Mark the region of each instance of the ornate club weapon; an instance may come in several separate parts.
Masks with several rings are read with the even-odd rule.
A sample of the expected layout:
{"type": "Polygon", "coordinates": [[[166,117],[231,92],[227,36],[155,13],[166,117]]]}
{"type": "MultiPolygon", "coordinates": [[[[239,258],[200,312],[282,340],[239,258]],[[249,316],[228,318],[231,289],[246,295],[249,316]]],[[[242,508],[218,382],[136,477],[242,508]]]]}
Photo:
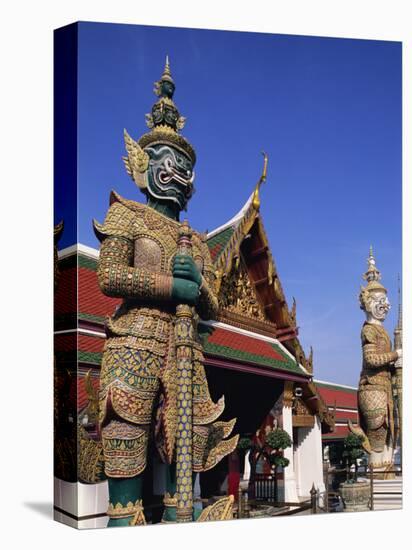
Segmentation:
{"type": "MultiPolygon", "coordinates": [[[[402,446],[402,367],[395,367],[395,378],[393,386],[393,390],[397,410],[398,424],[398,433],[395,442],[395,446],[399,437],[399,445],[402,446]]],[[[394,332],[394,350],[402,349],[402,339],[403,335],[402,322],[402,311],[401,292],[400,281],[398,277],[398,322],[394,332]]]]}
{"type": "MultiPolygon", "coordinates": [[[[176,309],[175,337],[177,374],[177,408],[178,412],[177,419],[176,450],[176,481],[177,503],[177,522],[192,522],[193,501],[192,482],[192,358],[193,336],[193,312],[192,307],[186,304],[179,304],[176,309]]],[[[192,256],[192,246],[191,239],[192,233],[187,220],[182,223],[179,233],[177,254],[192,256]]]]}

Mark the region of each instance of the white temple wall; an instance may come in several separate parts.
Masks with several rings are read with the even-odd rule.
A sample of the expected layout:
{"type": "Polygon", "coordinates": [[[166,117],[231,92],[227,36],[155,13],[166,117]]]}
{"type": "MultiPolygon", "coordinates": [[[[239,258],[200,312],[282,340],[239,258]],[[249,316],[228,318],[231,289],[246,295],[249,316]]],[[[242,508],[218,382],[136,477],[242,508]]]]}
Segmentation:
{"type": "MultiPolygon", "coordinates": [[[[297,491],[295,470],[293,444],[292,446],[284,450],[284,457],[289,460],[289,465],[284,470],[284,502],[298,502],[298,495],[297,491]]],[[[292,409],[293,408],[284,406],[282,410],[282,420],[283,428],[289,435],[293,441],[292,409]]]]}
{"type": "Polygon", "coordinates": [[[297,492],[300,499],[305,498],[309,498],[312,485],[321,492],[325,491],[323,475],[322,443],[321,430],[321,424],[319,419],[316,415],[314,427],[310,428],[297,428],[297,440],[294,445],[295,451],[295,469],[297,492]]]}

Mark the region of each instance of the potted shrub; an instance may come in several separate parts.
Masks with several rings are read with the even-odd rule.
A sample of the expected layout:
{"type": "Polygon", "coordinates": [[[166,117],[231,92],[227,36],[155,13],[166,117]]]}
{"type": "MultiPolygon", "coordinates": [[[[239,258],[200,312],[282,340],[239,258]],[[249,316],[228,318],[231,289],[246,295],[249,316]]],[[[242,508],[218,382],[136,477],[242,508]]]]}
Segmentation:
{"type": "Polygon", "coordinates": [[[274,477],[276,501],[278,497],[277,484],[277,472],[279,467],[286,468],[289,464],[289,460],[283,456],[283,451],[292,445],[292,441],[288,433],[284,430],[279,428],[269,432],[266,437],[265,441],[266,445],[270,450],[268,454],[268,460],[271,466],[274,477]]]}
{"type": "Polygon", "coordinates": [[[368,480],[358,480],[358,460],[364,456],[362,445],[363,437],[351,433],[344,439],[344,448],[342,456],[346,464],[346,481],[340,485],[339,491],[342,497],[344,504],[344,510],[348,512],[355,511],[365,511],[369,509],[370,493],[370,485],[368,480]]]}

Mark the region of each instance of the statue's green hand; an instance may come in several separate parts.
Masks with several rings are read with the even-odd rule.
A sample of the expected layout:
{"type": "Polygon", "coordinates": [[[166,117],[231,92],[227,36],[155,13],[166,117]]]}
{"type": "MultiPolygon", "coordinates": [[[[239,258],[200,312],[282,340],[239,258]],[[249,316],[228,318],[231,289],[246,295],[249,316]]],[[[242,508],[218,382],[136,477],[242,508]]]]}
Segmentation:
{"type": "Polygon", "coordinates": [[[176,277],[186,279],[195,283],[200,286],[202,281],[202,276],[193,259],[191,256],[181,255],[177,255],[174,260],[173,265],[173,276],[176,277]]]}
{"type": "Polygon", "coordinates": [[[195,305],[199,297],[199,285],[192,281],[183,278],[173,277],[172,293],[172,297],[176,302],[191,305],[195,305]]]}

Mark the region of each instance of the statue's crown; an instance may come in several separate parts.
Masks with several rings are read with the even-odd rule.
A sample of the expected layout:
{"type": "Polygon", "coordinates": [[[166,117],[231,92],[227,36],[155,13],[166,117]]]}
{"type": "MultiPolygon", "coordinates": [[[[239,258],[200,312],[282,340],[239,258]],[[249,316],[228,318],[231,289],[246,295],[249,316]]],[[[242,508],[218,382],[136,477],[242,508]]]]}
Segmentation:
{"type": "Polygon", "coordinates": [[[366,284],[365,290],[370,291],[382,291],[387,292],[386,288],[379,282],[381,279],[381,274],[379,270],[376,266],[376,262],[373,253],[372,246],[370,246],[369,256],[367,260],[368,264],[368,270],[363,274],[363,279],[367,281],[367,286],[366,284]]]}
{"type": "Polygon", "coordinates": [[[146,122],[150,131],[142,136],[138,143],[143,149],[148,146],[159,143],[164,144],[169,144],[178,148],[187,154],[194,164],[196,159],[195,151],[189,142],[179,133],[183,128],[187,119],[181,116],[173,100],[173,96],[175,91],[175,84],[171,74],[170,65],[168,56],[166,56],[165,68],[161,77],[155,84],[154,92],[159,98],[153,106],[150,114],[146,114],[146,122]]]}

